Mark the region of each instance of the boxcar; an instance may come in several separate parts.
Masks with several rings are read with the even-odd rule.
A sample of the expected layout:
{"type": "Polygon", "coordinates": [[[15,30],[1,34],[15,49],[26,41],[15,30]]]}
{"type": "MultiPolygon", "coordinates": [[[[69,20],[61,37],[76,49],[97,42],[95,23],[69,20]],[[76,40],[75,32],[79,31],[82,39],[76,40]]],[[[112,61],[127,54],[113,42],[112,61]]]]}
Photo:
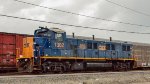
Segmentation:
{"type": "Polygon", "coordinates": [[[150,68],[150,44],[138,43],[133,43],[133,47],[132,51],[133,57],[134,57],[136,61],[134,62],[136,62],[134,66],[136,68],[142,68],[142,69],[146,68],[150,68]]]}
{"type": "Polygon", "coordinates": [[[23,38],[29,36],[33,36],[31,35],[20,34],[12,33],[0,32],[0,70],[16,70],[16,60],[17,56],[22,55],[23,43],[23,38]]]}

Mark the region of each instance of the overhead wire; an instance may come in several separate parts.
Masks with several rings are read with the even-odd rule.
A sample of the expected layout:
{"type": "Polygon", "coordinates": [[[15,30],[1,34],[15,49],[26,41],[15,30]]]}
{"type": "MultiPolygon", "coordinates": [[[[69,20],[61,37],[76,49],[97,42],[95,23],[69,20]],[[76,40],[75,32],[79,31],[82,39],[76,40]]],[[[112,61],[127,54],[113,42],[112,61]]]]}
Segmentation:
{"type": "Polygon", "coordinates": [[[150,16],[150,14],[147,14],[137,10],[124,6],[114,2],[109,0],[104,0],[110,3],[118,6],[126,9],[134,12],[140,14],[147,16],[150,16]]]}
{"type": "Polygon", "coordinates": [[[70,14],[75,15],[81,16],[89,18],[93,18],[94,19],[106,21],[118,23],[129,25],[135,26],[146,27],[150,27],[149,25],[145,25],[132,23],[119,21],[107,19],[98,17],[91,16],[77,13],[72,12],[58,9],[53,8],[39,5],[27,2],[18,0],[14,0],[14,1],[19,2],[21,3],[30,5],[39,7],[48,9],[61,12],[70,14]]]}
{"type": "Polygon", "coordinates": [[[48,21],[40,20],[33,19],[21,17],[13,16],[4,14],[0,14],[1,17],[16,18],[16,19],[27,20],[37,22],[49,23],[54,24],[66,26],[77,27],[78,28],[91,29],[102,30],[106,31],[110,31],[113,32],[111,31],[118,32],[130,33],[137,34],[150,34],[150,33],[147,33],[135,32],[124,31],[118,30],[105,29],[101,29],[96,27],[90,27],[77,25],[67,24],[55,22],[48,21]]]}

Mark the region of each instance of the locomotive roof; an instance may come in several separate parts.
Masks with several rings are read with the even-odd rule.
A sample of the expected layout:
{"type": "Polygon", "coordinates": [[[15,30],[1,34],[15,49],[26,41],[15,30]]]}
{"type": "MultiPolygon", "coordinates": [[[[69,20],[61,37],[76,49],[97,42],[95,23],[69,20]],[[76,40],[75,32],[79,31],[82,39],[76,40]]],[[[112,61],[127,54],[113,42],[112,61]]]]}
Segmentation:
{"type": "MultiPolygon", "coordinates": [[[[120,43],[124,43],[136,45],[145,46],[150,46],[150,44],[146,43],[133,42],[129,41],[113,40],[111,42],[120,43]]],[[[59,28],[56,28],[54,27],[49,29],[51,30],[58,33],[64,33],[65,31],[59,28]]],[[[77,39],[93,40],[92,39],[94,38],[90,37],[80,36],[78,36],[73,37],[77,39]]],[[[109,42],[111,41],[109,39],[99,38],[95,38],[95,41],[102,41],[109,42]]],[[[73,35],[67,35],[67,38],[73,38],[72,36],[73,35]]]]}
{"type": "MultiPolygon", "coordinates": [[[[146,43],[142,43],[136,42],[126,41],[116,40],[112,40],[111,42],[120,43],[124,43],[136,45],[146,46],[150,46],[150,44],[146,43]]],[[[93,40],[93,38],[91,37],[79,36],[75,36],[76,39],[82,39],[89,40],[93,40]]],[[[109,42],[111,41],[109,39],[99,38],[95,38],[95,41],[102,41],[109,42]]],[[[67,35],[67,38],[72,38],[72,35],[67,35]]]]}
{"type": "MultiPolygon", "coordinates": [[[[93,38],[91,37],[79,36],[75,36],[76,39],[80,39],[89,40],[93,40],[93,38]]],[[[95,41],[102,41],[109,42],[111,41],[109,39],[99,38],[95,38],[95,41]]],[[[112,40],[111,42],[120,43],[124,43],[131,44],[131,42],[124,41],[116,40],[112,40]]],[[[72,36],[71,35],[67,35],[67,38],[72,38],[72,36]]]]}
{"type": "Polygon", "coordinates": [[[58,33],[64,33],[65,31],[59,28],[50,28],[50,30],[51,30],[58,33]]]}

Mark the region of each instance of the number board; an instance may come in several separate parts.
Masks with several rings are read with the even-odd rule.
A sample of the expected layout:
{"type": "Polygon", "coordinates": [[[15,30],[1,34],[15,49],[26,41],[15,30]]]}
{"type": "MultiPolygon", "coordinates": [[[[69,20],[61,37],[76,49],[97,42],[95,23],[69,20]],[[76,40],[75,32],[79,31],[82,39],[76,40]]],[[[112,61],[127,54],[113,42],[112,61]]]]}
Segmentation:
{"type": "Polygon", "coordinates": [[[64,43],[60,42],[56,42],[55,45],[55,47],[60,48],[64,48],[64,43]]]}

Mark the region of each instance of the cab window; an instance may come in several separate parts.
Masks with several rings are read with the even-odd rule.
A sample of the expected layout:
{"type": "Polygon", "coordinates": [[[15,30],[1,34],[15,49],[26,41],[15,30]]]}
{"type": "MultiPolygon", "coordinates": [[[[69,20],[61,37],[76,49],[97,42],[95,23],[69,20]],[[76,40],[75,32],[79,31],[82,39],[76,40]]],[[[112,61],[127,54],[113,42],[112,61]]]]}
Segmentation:
{"type": "Polygon", "coordinates": [[[63,37],[61,33],[57,33],[55,36],[55,39],[58,41],[63,41],[63,37]]]}
{"type": "Polygon", "coordinates": [[[46,32],[42,35],[46,37],[50,37],[51,36],[51,32],[46,32]]]}

